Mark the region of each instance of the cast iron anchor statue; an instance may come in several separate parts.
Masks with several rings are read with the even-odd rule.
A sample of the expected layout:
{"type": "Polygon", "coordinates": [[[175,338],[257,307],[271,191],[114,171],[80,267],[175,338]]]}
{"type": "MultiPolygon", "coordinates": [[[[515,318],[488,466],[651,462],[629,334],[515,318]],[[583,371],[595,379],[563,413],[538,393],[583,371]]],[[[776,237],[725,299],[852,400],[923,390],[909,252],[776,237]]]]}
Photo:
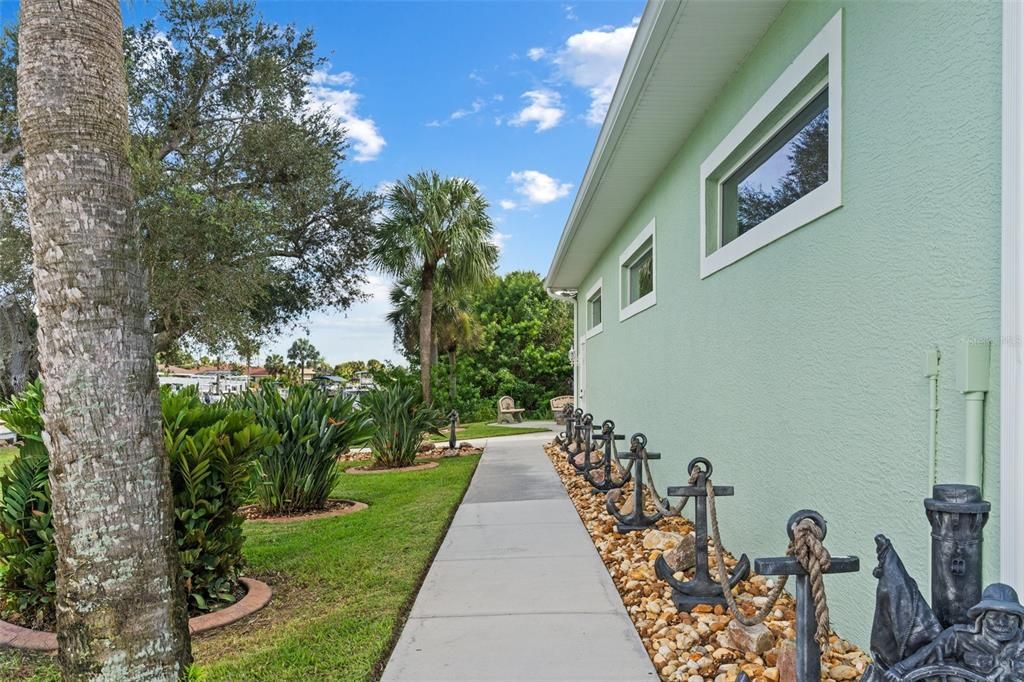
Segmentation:
{"type": "Polygon", "coordinates": [[[581,409],[577,408],[573,414],[571,436],[569,441],[564,449],[569,464],[573,464],[574,457],[582,451],[584,441],[582,436],[584,419],[589,417],[592,422],[592,416],[583,413],[581,409]]]}
{"type": "Polygon", "coordinates": [[[575,449],[570,448],[567,453],[567,462],[579,473],[583,473],[586,463],[589,462],[592,447],[593,429],[593,418],[590,413],[586,413],[577,419],[575,425],[575,449]],[[576,464],[576,458],[583,456],[583,464],[576,464]]]}
{"type": "MultiPolygon", "coordinates": [[[[618,521],[614,527],[615,532],[624,533],[649,528],[662,518],[662,514],[656,511],[652,517],[645,514],[644,470],[647,460],[657,460],[661,458],[660,453],[648,452],[646,448],[648,440],[644,433],[635,433],[630,440],[631,445],[629,452],[621,457],[631,461],[630,469],[634,484],[632,510],[627,514],[621,514],[616,505],[621,495],[621,489],[610,491],[606,497],[606,511],[618,521]]],[[[669,501],[665,500],[662,506],[667,506],[669,501]]]]}
{"type": "Polygon", "coordinates": [[[615,480],[613,473],[613,466],[618,458],[615,452],[615,441],[624,440],[624,435],[614,433],[615,425],[612,420],[605,420],[602,424],[600,434],[593,436],[593,442],[598,445],[599,450],[603,442],[604,451],[601,458],[596,464],[591,462],[589,448],[584,458],[582,473],[586,481],[597,491],[605,492],[622,487],[630,480],[630,471],[626,469],[619,480],[615,480]],[[595,476],[590,472],[600,469],[604,474],[599,478],[595,476]]]}
{"type": "MultiPolygon", "coordinates": [[[[812,591],[812,579],[796,557],[785,557],[755,559],[756,574],[768,576],[796,576],[796,680],[816,681],[820,679],[822,650],[816,635],[817,625],[816,606],[812,591]]],[[[803,510],[793,514],[787,522],[787,530],[791,543],[795,540],[797,526],[808,518],[821,530],[820,539],[824,540],[827,534],[827,522],[817,511],[803,510]]],[[[832,556],[828,567],[822,570],[822,575],[858,572],[860,567],[859,557],[853,556],[832,556]]]]}
{"type": "MultiPolygon", "coordinates": [[[[667,494],[672,497],[679,496],[693,497],[695,501],[694,523],[695,529],[695,573],[692,579],[685,581],[676,580],[663,555],[656,560],[655,569],[657,576],[673,588],[672,600],[679,611],[689,611],[697,605],[727,605],[721,584],[710,576],[709,567],[707,509],[707,482],[711,477],[713,467],[706,458],[696,458],[688,464],[688,471],[695,485],[668,488],[667,494]]],[[[728,582],[730,590],[749,575],[750,565],[749,558],[745,554],[740,557],[728,582]]],[[[733,496],[735,489],[731,486],[712,486],[715,497],[733,496]]],[[[726,570],[724,566],[719,566],[718,571],[726,570]]]]}
{"type": "Polygon", "coordinates": [[[562,410],[562,415],[564,427],[564,431],[556,434],[556,442],[563,452],[567,450],[573,431],[573,405],[565,405],[562,410]]]}

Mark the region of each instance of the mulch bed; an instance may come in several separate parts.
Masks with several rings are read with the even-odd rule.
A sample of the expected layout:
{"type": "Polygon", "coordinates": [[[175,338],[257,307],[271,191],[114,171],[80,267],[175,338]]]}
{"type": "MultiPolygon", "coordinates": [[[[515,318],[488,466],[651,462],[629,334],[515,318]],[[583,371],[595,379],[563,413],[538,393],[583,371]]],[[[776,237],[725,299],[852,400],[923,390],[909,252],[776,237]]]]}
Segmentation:
{"type": "MultiPolygon", "coordinates": [[[[733,682],[742,670],[756,682],[794,681],[795,675],[790,663],[795,655],[795,614],[793,597],[784,593],[765,622],[768,630],[757,647],[738,645],[731,635],[739,623],[729,627],[733,619],[725,607],[698,606],[689,613],[678,613],[671,599],[671,588],[655,576],[654,562],[661,554],[676,546],[680,537],[694,532],[691,522],[683,517],[662,518],[652,529],[620,535],[613,530],[615,521],[605,510],[605,494],[594,494],[593,489],[569,464],[557,445],[549,443],[545,449],[586,527],[661,678],[666,682],[733,682]]],[[[859,680],[870,660],[866,653],[832,633],[831,650],[823,659],[822,672],[829,680],[859,680]]],[[[734,592],[741,609],[750,617],[761,606],[774,583],[771,578],[754,575],[740,582],[734,592]]],[[[632,482],[623,488],[622,501],[632,494],[632,482]]],[[[726,553],[726,565],[731,570],[737,561],[726,553]]],[[[693,569],[675,575],[676,579],[692,577],[693,569]]],[[[713,549],[709,555],[712,572],[717,571],[713,549]]]]}
{"type": "Polygon", "coordinates": [[[339,499],[329,499],[323,509],[288,513],[262,512],[257,505],[248,505],[240,508],[238,514],[249,521],[280,523],[318,519],[344,515],[353,513],[367,509],[368,505],[358,501],[339,499]]]}

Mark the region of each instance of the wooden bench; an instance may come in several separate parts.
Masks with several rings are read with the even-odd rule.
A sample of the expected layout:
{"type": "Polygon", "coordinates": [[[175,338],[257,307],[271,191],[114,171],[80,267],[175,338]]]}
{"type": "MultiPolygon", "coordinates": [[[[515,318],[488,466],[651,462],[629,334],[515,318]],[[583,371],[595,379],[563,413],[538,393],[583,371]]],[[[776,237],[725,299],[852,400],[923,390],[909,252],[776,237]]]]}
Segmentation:
{"type": "Polygon", "coordinates": [[[550,399],[550,405],[555,422],[560,425],[564,424],[565,420],[563,415],[563,411],[566,406],[573,404],[573,396],[569,395],[563,395],[550,399]]]}
{"type": "Polygon", "coordinates": [[[513,398],[509,396],[502,396],[498,402],[498,423],[512,423],[521,422],[523,419],[522,413],[526,410],[522,408],[516,408],[513,398]]]}

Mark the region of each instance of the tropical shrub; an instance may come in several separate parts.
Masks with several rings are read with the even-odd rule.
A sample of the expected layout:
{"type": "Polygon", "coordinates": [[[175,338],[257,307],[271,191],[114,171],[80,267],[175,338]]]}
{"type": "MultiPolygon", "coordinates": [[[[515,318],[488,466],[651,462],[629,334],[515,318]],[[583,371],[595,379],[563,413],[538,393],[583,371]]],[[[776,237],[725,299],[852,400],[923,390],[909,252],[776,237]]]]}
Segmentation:
{"type": "Polygon", "coordinates": [[[6,613],[20,615],[24,624],[37,627],[52,625],[55,593],[56,550],[52,524],[52,511],[48,475],[48,454],[41,438],[43,424],[41,415],[42,401],[41,384],[37,379],[6,403],[0,403],[0,418],[22,441],[20,452],[0,478],[0,564],[4,569],[0,582],[0,607],[6,613]]]}
{"type": "Polygon", "coordinates": [[[275,429],[280,435],[279,442],[264,449],[256,461],[255,500],[264,513],[283,514],[323,508],[340,474],[335,462],[353,443],[363,441],[370,435],[370,425],[366,416],[357,409],[354,398],[331,394],[313,386],[290,387],[285,398],[274,385],[265,385],[257,392],[245,394],[238,399],[238,403],[252,411],[265,427],[275,429]]]}
{"type": "Polygon", "coordinates": [[[399,380],[386,387],[362,395],[361,404],[373,423],[374,431],[369,443],[372,450],[375,466],[381,468],[394,468],[412,465],[425,432],[438,430],[445,423],[445,415],[441,411],[423,403],[421,390],[417,384],[399,380]]]}
{"type": "MultiPolygon", "coordinates": [[[[196,611],[212,610],[217,604],[232,601],[242,564],[241,518],[235,513],[251,492],[250,474],[255,455],[277,440],[276,433],[257,424],[251,414],[203,404],[192,389],[173,395],[166,391],[162,394],[165,444],[169,458],[175,509],[175,530],[191,608],[196,611]]],[[[42,441],[42,390],[38,381],[0,407],[0,418],[22,441],[21,450],[0,480],[0,568],[0,609],[5,617],[36,627],[53,625],[56,549],[54,545],[48,472],[48,453],[42,441]]]]}
{"type": "Polygon", "coordinates": [[[276,432],[258,423],[251,413],[223,406],[202,404],[194,388],[172,394],[166,390],[162,400],[165,448],[169,458],[175,511],[175,529],[184,578],[191,608],[201,611],[211,610],[215,604],[233,601],[243,563],[242,552],[243,541],[242,519],[236,512],[251,494],[252,467],[257,455],[280,440],[276,432]]]}

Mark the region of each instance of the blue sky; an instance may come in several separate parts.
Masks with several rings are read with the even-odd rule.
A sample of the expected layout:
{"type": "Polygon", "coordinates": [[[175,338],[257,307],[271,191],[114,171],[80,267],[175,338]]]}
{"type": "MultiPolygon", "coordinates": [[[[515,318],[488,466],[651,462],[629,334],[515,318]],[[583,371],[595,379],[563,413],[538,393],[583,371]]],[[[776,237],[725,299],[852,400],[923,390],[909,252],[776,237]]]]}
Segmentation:
{"type": "MultiPolygon", "coordinates": [[[[530,268],[544,274],[587,162],[643,6],[642,0],[587,2],[364,2],[280,0],[256,3],[268,20],[313,28],[320,52],[331,64],[312,85],[315,98],[336,113],[349,128],[352,147],[343,171],[363,188],[372,189],[426,167],[475,180],[490,201],[501,247],[500,272],[530,268]]],[[[388,282],[373,276],[369,288],[373,299],[346,312],[315,313],[308,322],[309,338],[331,362],[372,358],[398,360],[385,319],[388,282]]],[[[157,13],[160,3],[137,0],[124,6],[127,23],[147,18],[157,13]]],[[[273,342],[261,354],[284,351],[301,329],[273,342]]],[[[15,3],[1,1],[0,12],[5,23],[14,19],[15,3]]]]}

